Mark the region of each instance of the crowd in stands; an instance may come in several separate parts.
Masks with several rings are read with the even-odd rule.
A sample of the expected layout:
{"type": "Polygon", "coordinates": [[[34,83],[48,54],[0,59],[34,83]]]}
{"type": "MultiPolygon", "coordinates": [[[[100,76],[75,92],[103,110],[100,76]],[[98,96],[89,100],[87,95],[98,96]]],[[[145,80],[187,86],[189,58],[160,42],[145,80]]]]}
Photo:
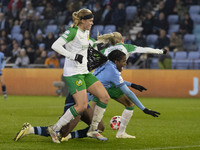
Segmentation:
{"type": "Polygon", "coordinates": [[[198,1],[193,0],[189,1],[185,0],[181,1],[181,0],[168,0],[159,2],[159,9],[154,12],[154,16],[151,11],[147,13],[143,21],[142,20],[143,33],[147,39],[149,35],[151,37],[147,41],[147,46],[155,48],[162,48],[167,47],[169,50],[169,58],[171,58],[171,65],[173,69],[200,69],[199,57],[193,58],[195,57],[189,57],[192,52],[196,51],[200,53],[200,44],[197,40],[199,37],[199,35],[195,33],[195,29],[200,27],[199,17],[200,19],[200,6],[198,1]],[[187,51],[186,57],[179,58],[174,57],[180,52],[184,52],[184,56],[187,51]],[[198,63],[196,68],[194,67],[194,63],[198,63]],[[176,60],[177,58],[183,60],[176,60]],[[188,59],[185,62],[184,59],[188,59]]]}
{"type": "MultiPolygon", "coordinates": [[[[100,25],[104,26],[109,25],[114,25],[116,31],[121,32],[125,38],[125,43],[134,44],[138,46],[146,46],[163,49],[165,46],[169,47],[169,51],[175,52],[188,50],[183,43],[185,34],[193,34],[194,28],[196,24],[189,11],[190,6],[200,4],[199,0],[165,0],[161,1],[157,0],[149,0],[151,1],[143,0],[128,0],[124,1],[120,0],[5,0],[0,2],[0,45],[1,51],[3,51],[7,59],[6,64],[13,64],[14,68],[23,67],[27,67],[31,64],[43,64],[42,67],[55,68],[63,67],[63,57],[52,51],[51,46],[58,36],[59,36],[72,24],[72,13],[82,8],[89,8],[94,14],[94,25],[100,25]],[[132,39],[132,37],[126,29],[132,28],[133,22],[137,21],[141,22],[142,31],[137,33],[136,38],[132,39]],[[137,10],[137,15],[131,20],[127,21],[127,15],[129,15],[126,9],[129,6],[135,6],[137,10]],[[169,19],[170,15],[178,15],[178,21],[172,24],[169,19]],[[149,41],[147,40],[149,35],[157,36],[155,42],[156,43],[151,43],[153,38],[149,41]],[[179,26],[176,30],[171,28],[175,25],[179,26]],[[154,9],[159,2],[159,7],[156,11],[154,9]]],[[[134,64],[141,56],[136,54],[128,61],[134,64]]],[[[197,45],[193,50],[197,50],[200,44],[196,43],[192,43],[197,45]]]]}

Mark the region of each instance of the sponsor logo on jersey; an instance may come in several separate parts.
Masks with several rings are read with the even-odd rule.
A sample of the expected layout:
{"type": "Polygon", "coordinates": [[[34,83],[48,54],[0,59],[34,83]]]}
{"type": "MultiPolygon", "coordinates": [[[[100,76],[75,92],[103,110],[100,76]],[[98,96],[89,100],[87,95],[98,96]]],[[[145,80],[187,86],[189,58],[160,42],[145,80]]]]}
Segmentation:
{"type": "Polygon", "coordinates": [[[87,34],[87,37],[89,41],[89,34],[87,34]]]}
{"type": "Polygon", "coordinates": [[[79,86],[81,86],[83,84],[82,79],[81,81],[80,79],[76,81],[76,85],[79,86]]]}

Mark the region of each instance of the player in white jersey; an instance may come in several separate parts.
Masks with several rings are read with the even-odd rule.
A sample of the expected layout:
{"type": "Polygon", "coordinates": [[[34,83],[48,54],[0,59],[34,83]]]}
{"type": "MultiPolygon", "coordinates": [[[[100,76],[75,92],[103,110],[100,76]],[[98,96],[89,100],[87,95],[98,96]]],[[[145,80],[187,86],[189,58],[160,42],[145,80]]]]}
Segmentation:
{"type": "Polygon", "coordinates": [[[73,18],[73,25],[69,28],[53,43],[52,48],[53,49],[60,54],[65,56],[64,72],[63,75],[68,86],[70,94],[72,95],[76,103],[76,104],[69,108],[58,121],[57,123],[52,126],[48,126],[48,130],[51,136],[53,142],[60,143],[60,129],[72,120],[77,116],[84,112],[87,108],[88,103],[87,98],[87,91],[92,94],[98,97],[99,101],[95,107],[92,122],[89,130],[87,134],[89,137],[94,138],[101,140],[108,140],[104,137],[97,131],[97,127],[103,116],[105,109],[110,98],[106,90],[100,81],[93,75],[88,71],[87,64],[87,52],[89,45],[89,32],[93,24],[93,15],[91,11],[87,9],[80,9],[80,10],[72,14],[73,18]]]}

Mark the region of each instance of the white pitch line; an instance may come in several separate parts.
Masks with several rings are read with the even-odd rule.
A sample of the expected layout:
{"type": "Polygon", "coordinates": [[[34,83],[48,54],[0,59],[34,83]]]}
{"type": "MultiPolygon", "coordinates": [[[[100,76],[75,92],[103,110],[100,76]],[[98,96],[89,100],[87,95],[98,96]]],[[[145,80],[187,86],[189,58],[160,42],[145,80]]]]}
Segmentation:
{"type": "Polygon", "coordinates": [[[134,149],[137,150],[163,150],[174,149],[178,149],[189,148],[193,148],[200,147],[200,145],[185,145],[187,146],[182,146],[168,147],[158,148],[154,148],[140,149],[134,149]]]}

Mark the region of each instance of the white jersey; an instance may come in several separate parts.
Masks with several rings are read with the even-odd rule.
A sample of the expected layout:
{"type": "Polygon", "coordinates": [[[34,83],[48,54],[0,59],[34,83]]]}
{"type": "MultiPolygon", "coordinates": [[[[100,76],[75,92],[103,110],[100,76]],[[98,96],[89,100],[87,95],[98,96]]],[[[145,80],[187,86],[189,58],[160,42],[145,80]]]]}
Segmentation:
{"type": "Polygon", "coordinates": [[[58,40],[53,43],[56,43],[52,45],[52,48],[59,53],[65,56],[64,72],[63,75],[66,76],[70,76],[80,74],[85,74],[89,73],[87,66],[87,54],[89,43],[89,32],[88,30],[84,31],[77,27],[72,27],[65,31],[58,40]],[[77,53],[83,56],[83,59],[81,64],[77,61],[74,60],[77,53]],[[62,47],[58,46],[61,45],[62,45],[62,47]],[[64,40],[64,44],[63,42],[64,40]]]}

